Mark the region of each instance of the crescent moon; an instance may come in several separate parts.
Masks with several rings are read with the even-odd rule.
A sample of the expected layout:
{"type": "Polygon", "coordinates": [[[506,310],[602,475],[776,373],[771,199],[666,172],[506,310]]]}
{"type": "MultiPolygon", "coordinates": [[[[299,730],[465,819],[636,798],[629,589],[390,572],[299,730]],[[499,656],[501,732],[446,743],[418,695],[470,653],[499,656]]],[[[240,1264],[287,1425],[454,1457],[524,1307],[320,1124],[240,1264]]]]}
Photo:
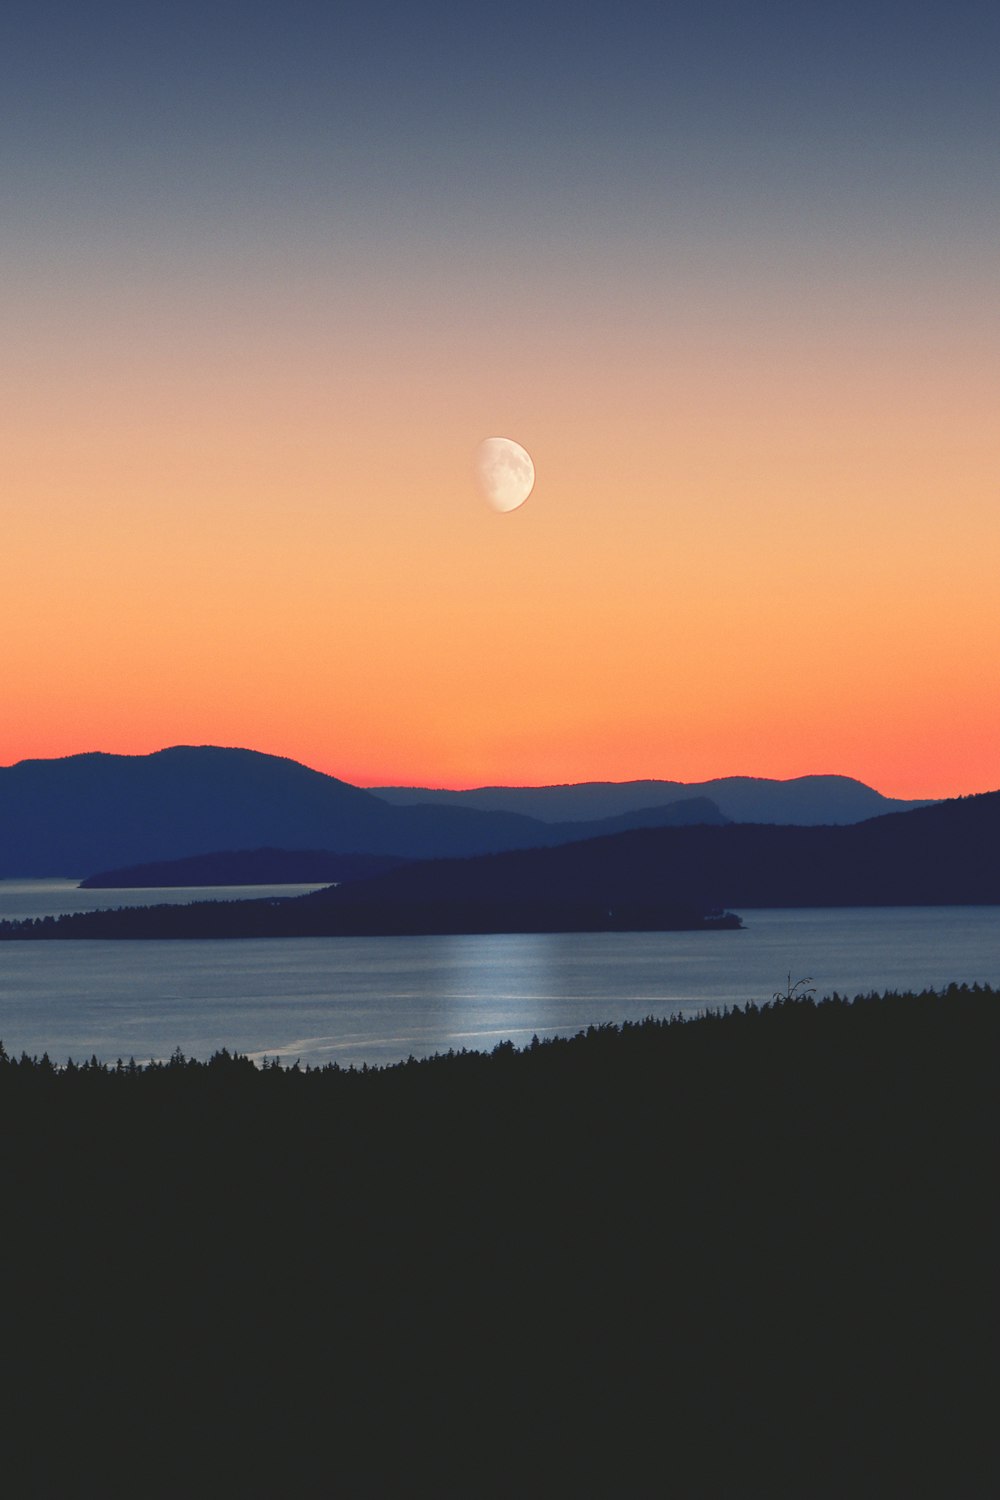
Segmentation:
{"type": "Polygon", "coordinates": [[[479,444],[476,460],[476,476],[479,489],[486,500],[497,512],[509,512],[521,506],[531,493],[535,480],[534,464],[529,454],[521,445],[506,437],[489,437],[479,444]]]}

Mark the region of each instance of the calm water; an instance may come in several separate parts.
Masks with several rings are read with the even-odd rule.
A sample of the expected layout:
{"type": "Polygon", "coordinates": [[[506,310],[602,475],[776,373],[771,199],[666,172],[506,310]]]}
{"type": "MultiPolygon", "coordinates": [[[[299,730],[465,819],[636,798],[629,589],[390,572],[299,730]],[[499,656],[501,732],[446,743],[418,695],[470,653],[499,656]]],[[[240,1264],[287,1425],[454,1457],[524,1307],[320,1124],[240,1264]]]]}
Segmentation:
{"type": "Polygon", "coordinates": [[[251,1054],[315,1063],[387,1062],[455,1047],[488,1048],[504,1037],[524,1043],[533,1035],[571,1034],[586,1025],[767,999],[791,977],[811,976],[819,994],[940,986],[954,979],[1000,984],[1000,907],[749,911],[742,932],[322,939],[131,943],[0,943],[0,1035],[9,1051],[80,1057],[166,1057],[175,1047],[200,1058],[223,1046],[251,1054]]]}

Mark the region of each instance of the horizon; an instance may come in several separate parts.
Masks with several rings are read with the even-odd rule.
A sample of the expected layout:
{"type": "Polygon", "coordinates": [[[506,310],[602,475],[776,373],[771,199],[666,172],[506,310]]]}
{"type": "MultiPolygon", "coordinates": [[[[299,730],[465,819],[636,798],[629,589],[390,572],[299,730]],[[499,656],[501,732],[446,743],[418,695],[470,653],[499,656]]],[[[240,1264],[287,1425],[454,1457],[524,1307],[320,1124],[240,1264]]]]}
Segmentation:
{"type": "Polygon", "coordinates": [[[565,3],[472,11],[449,0],[207,8],[188,0],[37,0],[4,16],[0,68],[5,117],[0,453],[1,764],[76,754],[84,743],[131,755],[176,742],[261,746],[359,785],[547,785],[666,776],[686,783],[739,773],[785,781],[826,765],[902,799],[949,796],[1000,783],[1000,503],[1000,336],[995,267],[1000,215],[988,142],[1000,135],[1000,12],[977,3],[711,1],[583,13],[565,3]],[[528,455],[535,486],[488,502],[476,487],[479,444],[501,438],[528,455]]]}
{"type": "Polygon", "coordinates": [[[79,750],[56,756],[26,756],[2,766],[0,770],[10,770],[21,763],[69,759],[97,755],[145,758],[174,749],[211,749],[243,751],[290,761],[363,790],[394,789],[414,789],[449,792],[508,789],[530,790],[548,787],[566,787],[592,784],[625,785],[644,782],[672,784],[682,787],[703,785],[720,780],[759,780],[785,783],[805,779],[844,779],[863,785],[889,799],[909,801],[931,801],[978,795],[1000,789],[990,786],[945,793],[919,793],[907,794],[886,790],[848,772],[831,770],[798,772],[785,776],[772,776],[739,771],[682,779],[676,776],[646,775],[621,777],[591,776],[577,780],[562,779],[543,782],[501,782],[471,781],[464,785],[448,785],[434,781],[353,780],[338,770],[304,761],[295,756],[246,745],[220,745],[173,742],[147,751],[115,751],[103,749],[79,750]]]}

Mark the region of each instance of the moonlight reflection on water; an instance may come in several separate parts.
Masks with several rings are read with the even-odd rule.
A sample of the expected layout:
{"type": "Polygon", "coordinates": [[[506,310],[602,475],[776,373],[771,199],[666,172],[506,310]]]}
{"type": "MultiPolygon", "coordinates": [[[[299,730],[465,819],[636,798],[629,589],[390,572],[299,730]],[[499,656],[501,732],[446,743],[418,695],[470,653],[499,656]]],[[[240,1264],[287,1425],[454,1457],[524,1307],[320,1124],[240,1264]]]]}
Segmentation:
{"type": "Polygon", "coordinates": [[[221,1048],[313,1064],[387,1063],[455,1048],[487,1049],[508,1038],[521,1045],[534,1035],[571,1034],[586,1026],[768,1000],[787,980],[809,975],[818,995],[932,987],[955,981],[1000,983],[1000,910],[992,907],[747,911],[744,932],[647,933],[151,942],[0,943],[0,1035],[9,1051],[104,1059],[166,1057],[177,1047],[201,1059],[221,1048]]]}

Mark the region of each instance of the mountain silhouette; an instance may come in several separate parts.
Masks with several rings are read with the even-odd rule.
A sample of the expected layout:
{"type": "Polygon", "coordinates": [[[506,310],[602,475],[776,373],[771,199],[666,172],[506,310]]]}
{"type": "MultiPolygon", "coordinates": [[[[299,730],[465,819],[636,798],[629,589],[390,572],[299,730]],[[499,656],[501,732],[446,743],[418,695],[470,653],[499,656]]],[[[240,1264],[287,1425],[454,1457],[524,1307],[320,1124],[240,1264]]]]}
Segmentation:
{"type": "Polygon", "coordinates": [[[694,783],[654,780],[585,783],[536,787],[485,787],[464,791],[391,786],[373,789],[377,795],[393,805],[410,806],[434,804],[472,808],[483,811],[514,812],[551,822],[584,821],[633,814],[685,797],[708,797],[717,805],[726,821],[795,825],[852,824],[887,813],[907,811],[928,805],[928,801],[906,801],[888,798],[853,778],[836,775],[810,775],[783,781],[739,776],[694,783]]]}
{"type": "Polygon", "coordinates": [[[685,905],[701,911],[724,908],[818,906],[1000,903],[1000,791],[949,801],[848,826],[801,827],[748,824],[633,830],[549,849],[505,852],[488,857],[410,865],[336,892],[318,892],[305,900],[334,902],[342,911],[436,904],[443,908],[474,903],[486,908],[565,901],[604,903],[608,908],[685,905]]]}
{"type": "MultiPolygon", "coordinates": [[[[138,864],[261,847],[386,855],[409,858],[462,856],[503,849],[560,843],[603,828],[546,824],[520,813],[451,806],[393,807],[372,793],[287,759],[245,749],[177,746],[141,757],[90,753],[61,759],[25,761],[0,770],[0,876],[78,876],[138,864]]],[[[632,821],[723,821],[718,809],[703,799],[685,799],[692,806],[629,815],[632,821]]]]}
{"type": "MultiPolygon", "coordinates": [[[[400,856],[350,853],[341,854],[328,850],[261,850],[223,851],[172,860],[148,862],[95,873],[80,881],[81,889],[98,889],[292,883],[340,883],[365,878],[409,862],[400,856]]],[[[689,824],[720,825],[726,821],[708,798],[693,798],[679,802],[606,819],[590,824],[540,824],[531,819],[527,833],[521,820],[514,829],[522,843],[530,841],[531,846],[549,846],[578,839],[581,832],[612,833],[636,826],[685,826],[689,824]]]]}
{"type": "Polygon", "coordinates": [[[991,792],[844,827],[810,828],[739,824],[632,830],[551,848],[512,851],[471,858],[424,861],[294,899],[213,903],[73,914],[57,919],[0,924],[0,938],[173,937],[238,937],[473,932],[663,930],[740,924],[722,912],[759,907],[1000,904],[1000,792],[991,792]]]}

